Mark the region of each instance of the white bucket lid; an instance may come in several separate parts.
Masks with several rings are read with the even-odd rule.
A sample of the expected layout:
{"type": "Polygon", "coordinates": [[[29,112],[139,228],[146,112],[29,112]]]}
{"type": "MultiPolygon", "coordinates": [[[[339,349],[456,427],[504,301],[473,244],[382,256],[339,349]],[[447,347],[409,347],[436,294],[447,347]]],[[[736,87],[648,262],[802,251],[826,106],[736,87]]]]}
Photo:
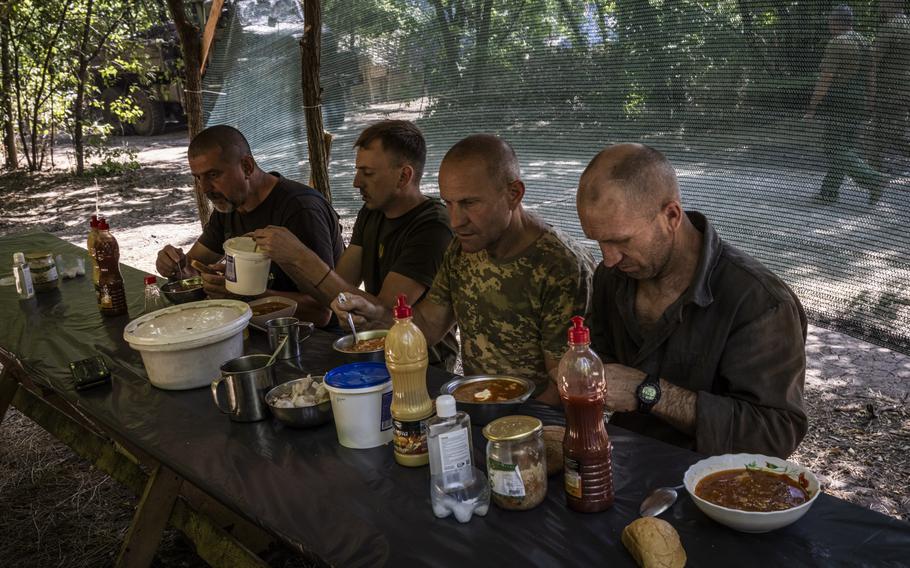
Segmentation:
{"type": "Polygon", "coordinates": [[[232,336],[241,331],[247,324],[252,316],[251,310],[245,302],[234,300],[205,300],[172,306],[145,315],[129,323],[124,330],[124,339],[135,349],[142,351],[175,351],[189,349],[214,343],[232,336]]]}
{"type": "Polygon", "coordinates": [[[241,236],[229,239],[223,243],[223,249],[227,254],[248,260],[258,260],[268,258],[265,253],[256,251],[256,241],[251,237],[241,236]]]}

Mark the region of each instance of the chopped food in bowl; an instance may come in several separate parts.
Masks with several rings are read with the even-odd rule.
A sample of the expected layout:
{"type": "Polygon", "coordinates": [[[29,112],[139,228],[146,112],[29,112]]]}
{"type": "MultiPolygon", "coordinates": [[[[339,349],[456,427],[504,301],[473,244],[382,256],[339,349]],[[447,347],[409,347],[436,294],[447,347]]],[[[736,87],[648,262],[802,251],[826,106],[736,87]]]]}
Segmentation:
{"type": "Polygon", "coordinates": [[[332,420],[332,412],[329,394],[324,385],[322,376],[311,377],[310,375],[276,386],[267,393],[265,399],[272,412],[281,422],[294,427],[308,427],[322,425],[332,420]]]}
{"type": "Polygon", "coordinates": [[[726,454],[701,460],[688,469],[684,477],[685,486],[698,508],[714,520],[742,532],[758,533],[771,531],[793,523],[806,513],[821,491],[817,477],[806,468],[782,459],[758,454],[726,454]]]}

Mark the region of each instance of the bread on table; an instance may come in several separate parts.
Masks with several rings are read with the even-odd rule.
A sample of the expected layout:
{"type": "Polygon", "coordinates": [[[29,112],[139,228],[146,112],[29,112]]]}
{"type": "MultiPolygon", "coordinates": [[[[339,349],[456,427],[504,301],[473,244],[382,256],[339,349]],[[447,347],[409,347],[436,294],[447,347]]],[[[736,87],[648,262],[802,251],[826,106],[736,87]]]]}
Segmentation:
{"type": "Polygon", "coordinates": [[[654,517],[643,517],[635,520],[624,528],[621,537],[623,543],[635,560],[637,564],[643,568],[684,568],[687,558],[678,534],[671,524],[661,519],[654,517]]]}

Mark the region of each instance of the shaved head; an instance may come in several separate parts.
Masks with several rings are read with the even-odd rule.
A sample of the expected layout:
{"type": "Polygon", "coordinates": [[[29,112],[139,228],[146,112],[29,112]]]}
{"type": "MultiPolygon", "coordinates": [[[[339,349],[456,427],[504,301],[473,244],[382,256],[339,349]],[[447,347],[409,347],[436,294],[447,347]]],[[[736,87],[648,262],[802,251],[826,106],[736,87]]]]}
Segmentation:
{"type": "Polygon", "coordinates": [[[680,194],[676,174],[672,166],[662,153],[648,146],[640,144],[623,143],[610,146],[604,149],[593,158],[583,173],[579,182],[578,201],[590,206],[605,198],[620,199],[633,210],[648,211],[656,211],[670,201],[680,201],[680,194]]]}
{"type": "Polygon", "coordinates": [[[518,160],[513,148],[509,143],[497,136],[490,134],[476,134],[467,137],[455,144],[446,154],[443,160],[443,164],[449,163],[478,161],[484,163],[489,176],[495,181],[497,186],[502,188],[515,181],[520,179],[520,169],[518,160]]]}
{"type": "Polygon", "coordinates": [[[227,125],[215,125],[200,131],[192,140],[188,149],[188,157],[193,158],[206,154],[215,149],[221,149],[221,159],[233,164],[246,156],[251,156],[251,149],[244,135],[237,129],[227,125]]]}

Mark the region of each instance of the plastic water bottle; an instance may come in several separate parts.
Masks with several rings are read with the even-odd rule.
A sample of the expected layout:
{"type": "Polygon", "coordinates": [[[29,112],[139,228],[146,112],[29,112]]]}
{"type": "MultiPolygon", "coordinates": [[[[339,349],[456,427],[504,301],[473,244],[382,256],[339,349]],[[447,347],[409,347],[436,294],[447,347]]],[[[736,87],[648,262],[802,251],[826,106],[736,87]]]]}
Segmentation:
{"type": "Polygon", "coordinates": [[[24,253],[18,252],[13,254],[13,264],[12,266],[18,295],[19,299],[31,299],[35,294],[30,268],[26,262],[24,253]]]}
{"type": "Polygon", "coordinates": [[[457,410],[455,400],[451,395],[442,395],[436,399],[436,416],[427,421],[429,459],[431,474],[431,502],[435,517],[444,518],[453,514],[460,523],[467,523],[474,513],[482,517],[489,511],[490,491],[485,475],[473,465],[471,428],[469,415],[457,410]]]}
{"type": "Polygon", "coordinates": [[[143,314],[150,313],[166,307],[165,302],[157,285],[157,280],[155,276],[151,275],[147,275],[144,280],[145,285],[144,292],[144,307],[143,314]]]}

